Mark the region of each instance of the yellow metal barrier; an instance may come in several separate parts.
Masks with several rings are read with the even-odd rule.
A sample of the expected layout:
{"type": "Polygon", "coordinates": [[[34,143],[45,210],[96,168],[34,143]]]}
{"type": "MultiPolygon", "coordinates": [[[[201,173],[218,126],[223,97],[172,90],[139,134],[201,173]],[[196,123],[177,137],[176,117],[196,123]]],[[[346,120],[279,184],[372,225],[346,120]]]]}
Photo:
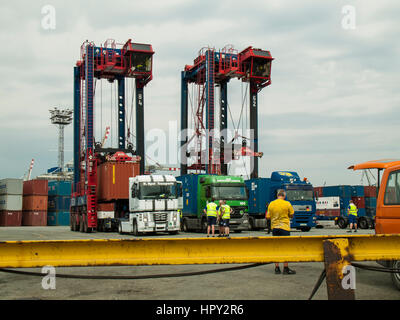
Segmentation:
{"type": "Polygon", "coordinates": [[[0,268],[12,268],[39,267],[50,265],[55,267],[64,266],[96,266],[129,265],[186,264],[258,263],[281,262],[324,262],[324,241],[332,239],[348,239],[348,253],[352,261],[400,260],[400,235],[350,235],[348,236],[317,236],[285,237],[235,237],[230,239],[216,238],[181,238],[143,239],[77,240],[27,241],[0,241],[0,268]]]}

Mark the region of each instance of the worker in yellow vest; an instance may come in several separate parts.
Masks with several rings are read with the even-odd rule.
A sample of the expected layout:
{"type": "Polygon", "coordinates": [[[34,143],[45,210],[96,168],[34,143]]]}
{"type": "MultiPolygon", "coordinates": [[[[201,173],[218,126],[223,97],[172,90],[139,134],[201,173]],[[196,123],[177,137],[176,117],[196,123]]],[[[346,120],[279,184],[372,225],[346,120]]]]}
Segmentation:
{"type": "Polygon", "coordinates": [[[209,237],[210,231],[211,228],[212,230],[212,237],[216,236],[215,235],[215,228],[217,216],[217,205],[214,201],[207,203],[206,207],[204,208],[204,212],[207,216],[207,237],[209,237]]]}
{"type": "Polygon", "coordinates": [[[222,218],[224,229],[224,236],[226,237],[230,237],[230,215],[232,211],[231,207],[230,206],[226,204],[226,200],[222,200],[221,210],[222,218]]]}
{"type": "Polygon", "coordinates": [[[350,202],[348,209],[348,218],[350,226],[350,230],[348,232],[352,233],[353,225],[354,225],[355,232],[357,232],[357,217],[358,211],[357,207],[351,199],[350,202]]]}
{"type": "Polygon", "coordinates": [[[224,203],[223,204],[223,200],[220,200],[219,203],[217,219],[217,223],[219,227],[219,233],[218,237],[224,237],[225,233],[225,229],[224,224],[222,218],[223,213],[221,209],[224,203]]]}

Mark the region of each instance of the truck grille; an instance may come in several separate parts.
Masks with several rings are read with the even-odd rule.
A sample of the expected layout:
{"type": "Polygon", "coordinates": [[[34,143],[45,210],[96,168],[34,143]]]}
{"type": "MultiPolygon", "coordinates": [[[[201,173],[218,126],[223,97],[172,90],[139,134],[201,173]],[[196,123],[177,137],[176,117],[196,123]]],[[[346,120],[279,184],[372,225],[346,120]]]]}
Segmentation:
{"type": "Polygon", "coordinates": [[[295,216],[295,221],[299,223],[307,223],[309,220],[311,214],[307,213],[301,213],[303,214],[295,213],[294,218],[295,216]]]}
{"type": "Polygon", "coordinates": [[[155,213],[154,216],[154,221],[157,222],[166,222],[167,220],[167,213],[155,213]]]}
{"type": "Polygon", "coordinates": [[[232,207],[231,219],[234,218],[234,219],[237,218],[241,218],[243,214],[240,213],[240,211],[244,211],[242,212],[244,213],[246,209],[246,207],[232,207]]]}

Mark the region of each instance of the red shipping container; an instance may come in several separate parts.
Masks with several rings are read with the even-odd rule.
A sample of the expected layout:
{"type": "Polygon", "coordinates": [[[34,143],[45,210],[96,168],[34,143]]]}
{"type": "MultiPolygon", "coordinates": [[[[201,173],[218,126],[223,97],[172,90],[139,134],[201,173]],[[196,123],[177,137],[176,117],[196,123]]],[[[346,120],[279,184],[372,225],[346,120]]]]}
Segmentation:
{"type": "Polygon", "coordinates": [[[22,215],[22,225],[25,226],[47,226],[47,211],[24,211],[22,215]]]}
{"type": "Polygon", "coordinates": [[[98,203],[97,211],[114,211],[114,204],[113,202],[111,203],[98,203]]]}
{"type": "Polygon", "coordinates": [[[24,181],[23,186],[23,194],[26,195],[48,195],[48,180],[44,180],[36,179],[34,180],[24,181]]]}
{"type": "Polygon", "coordinates": [[[317,210],[316,213],[317,216],[334,217],[340,216],[340,209],[326,209],[324,210],[317,210]]]}
{"type": "Polygon", "coordinates": [[[106,201],[110,201],[120,199],[129,199],[129,177],[133,177],[140,174],[140,164],[131,162],[106,162],[98,166],[97,177],[98,181],[97,198],[99,200],[106,201]]]}
{"type": "Polygon", "coordinates": [[[377,197],[377,191],[375,186],[364,186],[364,193],[365,197],[377,197]]]}
{"type": "Polygon", "coordinates": [[[22,211],[0,211],[0,226],[21,226],[22,222],[22,211]]]}
{"type": "Polygon", "coordinates": [[[314,195],[316,198],[323,197],[323,187],[314,187],[314,195]]]}
{"type": "Polygon", "coordinates": [[[48,203],[48,196],[28,195],[30,196],[24,196],[23,199],[23,211],[47,211],[48,203]]]}
{"type": "Polygon", "coordinates": [[[365,208],[365,198],[363,197],[353,197],[351,198],[354,203],[357,207],[358,208],[365,208]]]}

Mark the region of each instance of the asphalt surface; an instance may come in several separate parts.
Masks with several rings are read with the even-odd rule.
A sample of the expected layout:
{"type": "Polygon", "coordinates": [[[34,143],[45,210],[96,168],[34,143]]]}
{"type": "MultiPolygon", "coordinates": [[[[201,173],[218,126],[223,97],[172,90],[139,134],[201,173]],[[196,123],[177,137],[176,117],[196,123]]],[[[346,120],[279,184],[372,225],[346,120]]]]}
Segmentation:
{"type": "MultiPolygon", "coordinates": [[[[284,300],[304,300],[308,298],[323,268],[323,263],[294,263],[289,266],[297,271],[297,275],[274,275],[274,264],[260,266],[248,269],[177,278],[131,280],[89,280],[56,278],[56,288],[45,290],[42,286],[43,277],[9,274],[0,272],[0,299],[38,299],[79,300],[83,299],[96,300],[100,299],[135,300],[284,300]]],[[[8,227],[0,229],[0,241],[27,240],[107,239],[120,239],[133,238],[133,235],[120,235],[116,233],[96,233],[86,234],[70,231],[68,227],[8,227]]],[[[178,266],[81,267],[67,268],[57,268],[56,272],[66,274],[95,275],[143,275],[190,272],[218,269],[237,265],[183,265],[178,266]]],[[[372,300],[400,300],[400,291],[395,288],[391,281],[390,274],[357,269],[356,278],[356,298],[372,300]]],[[[314,229],[309,232],[292,231],[292,235],[332,235],[347,234],[345,230],[327,226],[323,229],[314,229]]],[[[232,233],[231,237],[268,236],[265,231],[251,231],[253,232],[232,233]]],[[[145,237],[205,237],[200,233],[181,233],[174,236],[166,234],[154,235],[145,237]]],[[[314,297],[315,300],[327,300],[327,290],[325,280],[314,297]]],[[[374,230],[359,230],[358,234],[374,234],[374,230]]],[[[41,268],[23,269],[23,270],[41,272],[41,268]]],[[[367,265],[378,265],[368,261],[367,265]]]]}

